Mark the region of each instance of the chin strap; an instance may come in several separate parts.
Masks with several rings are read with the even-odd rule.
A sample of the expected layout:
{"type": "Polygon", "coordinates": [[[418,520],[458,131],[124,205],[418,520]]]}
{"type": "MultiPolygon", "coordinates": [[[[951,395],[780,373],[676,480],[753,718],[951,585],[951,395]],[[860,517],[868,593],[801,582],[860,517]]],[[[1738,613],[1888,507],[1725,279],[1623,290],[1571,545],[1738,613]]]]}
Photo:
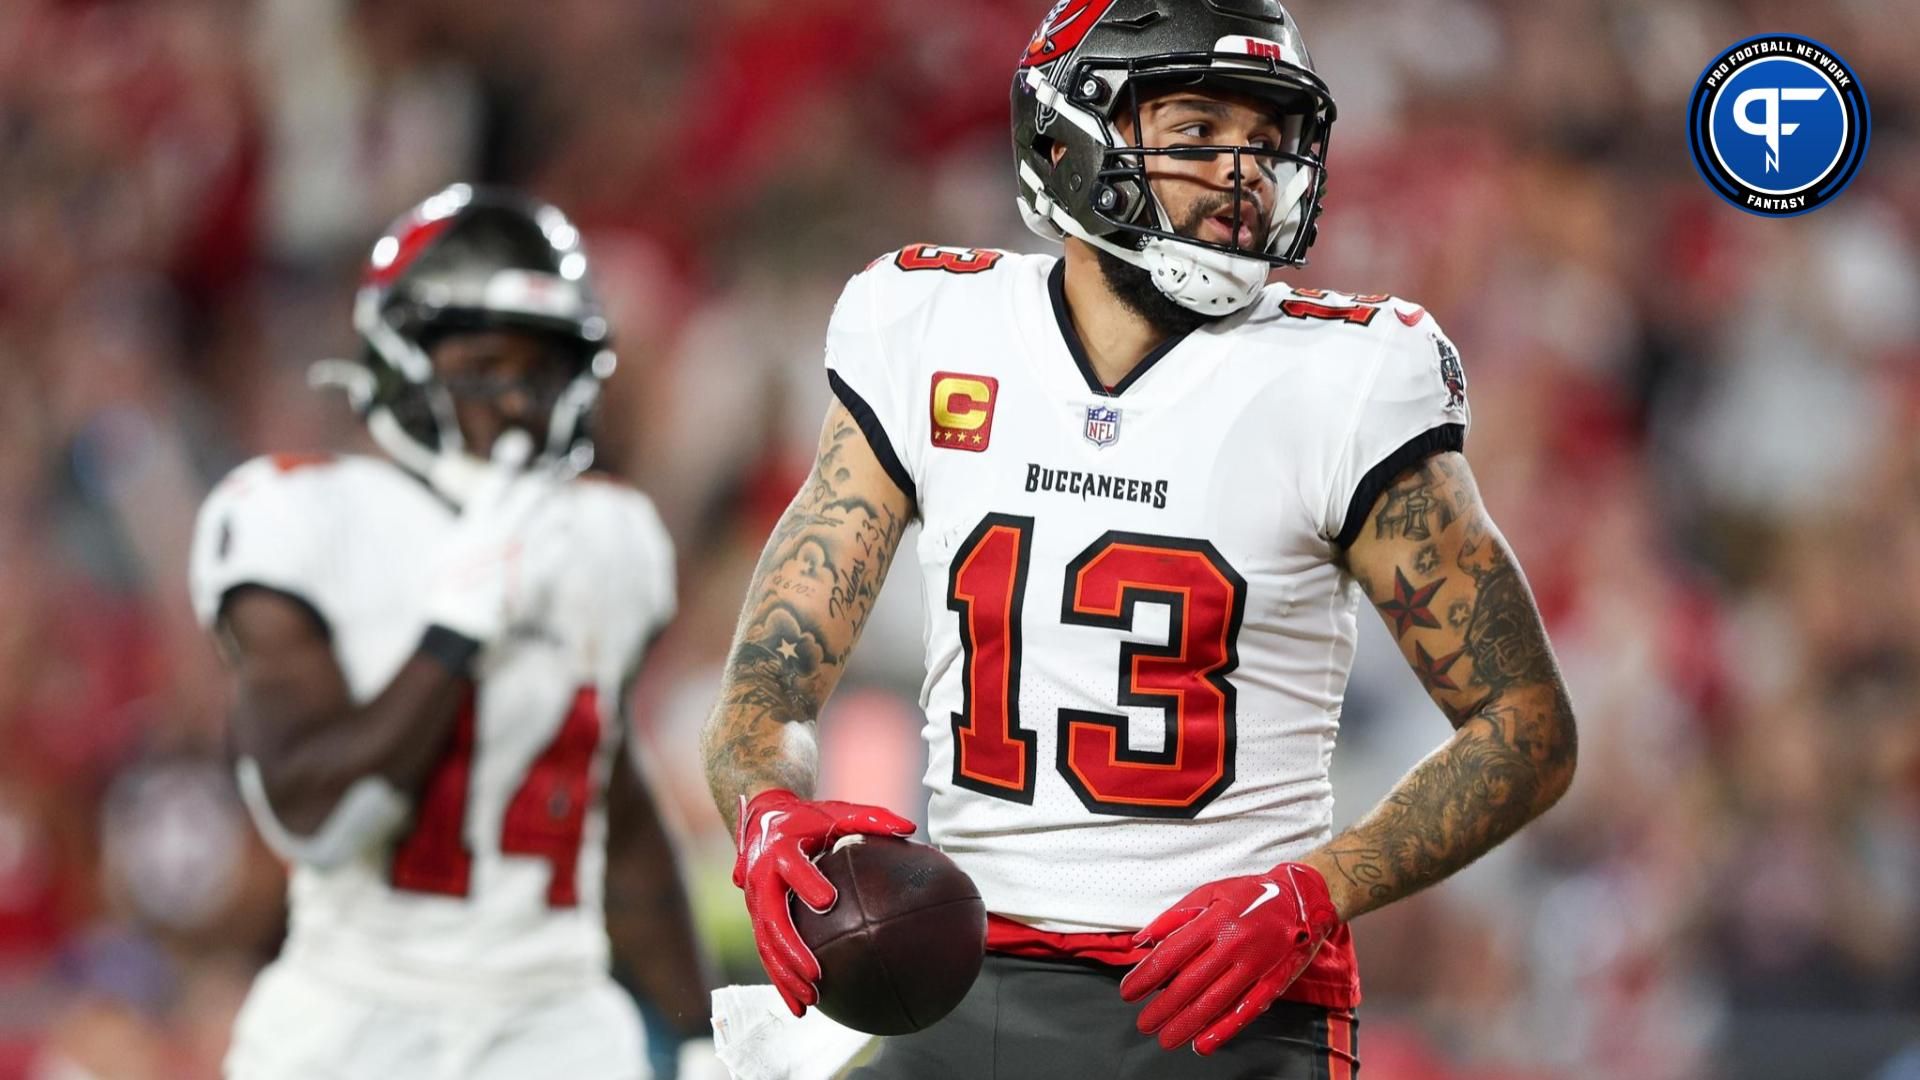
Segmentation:
{"type": "Polygon", "coordinates": [[[396,463],[422,479],[456,505],[464,505],[484,465],[458,448],[434,450],[411,435],[387,406],[375,403],[377,384],[374,374],[361,364],[336,357],[315,362],[308,369],[308,386],[318,389],[339,389],[345,393],[351,406],[363,416],[370,436],[396,463]]]}
{"type": "Polygon", "coordinates": [[[339,389],[345,393],[356,412],[367,412],[377,391],[377,382],[373,374],[364,365],[340,358],[328,358],[313,363],[308,367],[307,382],[311,389],[339,389]]]}
{"type": "Polygon", "coordinates": [[[1059,240],[1069,235],[1148,272],[1156,288],[1181,306],[1206,315],[1227,315],[1246,308],[1258,298],[1272,268],[1264,259],[1228,253],[1161,237],[1149,237],[1140,249],[1131,249],[1090,233],[1062,207],[1045,194],[1043,182],[1024,161],[1019,166],[1020,181],[1032,191],[1031,202],[1025,197],[1019,199],[1022,215],[1031,229],[1043,237],[1059,240]]]}
{"type": "MultiPolygon", "coordinates": [[[[355,327],[374,350],[409,382],[420,389],[433,418],[438,446],[426,446],[409,434],[389,415],[392,430],[387,438],[375,432],[376,439],[405,466],[415,468],[423,453],[430,459],[464,451],[463,440],[451,399],[434,383],[431,359],[417,344],[398,332],[381,314],[378,294],[371,288],[363,288],[356,297],[353,318],[355,327]],[[389,440],[394,437],[413,446],[412,451],[395,451],[389,440]]],[[[371,425],[374,413],[385,411],[381,406],[366,410],[371,425]]]]}
{"type": "Polygon", "coordinates": [[[1183,307],[1206,315],[1226,315],[1242,310],[1258,300],[1272,266],[1264,260],[1230,254],[1162,238],[1149,238],[1133,262],[1148,271],[1155,286],[1164,294],[1183,307]]]}
{"type": "Polygon", "coordinates": [[[611,374],[613,361],[611,352],[603,351],[592,360],[593,370],[574,379],[559,396],[551,410],[547,443],[544,454],[555,461],[564,461],[578,472],[583,472],[593,465],[594,452],[591,442],[579,438],[586,418],[594,408],[600,392],[603,361],[606,373],[611,374]]]}
{"type": "Polygon", "coordinates": [[[373,373],[363,364],[339,358],[330,358],[314,362],[308,369],[308,385],[315,389],[338,389],[345,393],[352,408],[363,417],[376,444],[404,468],[424,478],[432,478],[440,456],[410,435],[386,406],[375,404],[377,381],[373,373]]]}
{"type": "MultiPolygon", "coordinates": [[[[308,386],[318,389],[339,389],[346,394],[353,409],[364,417],[370,436],[396,463],[422,479],[456,506],[464,506],[488,465],[467,452],[458,440],[457,425],[449,418],[442,427],[455,433],[452,445],[435,449],[421,442],[402,425],[389,407],[376,403],[377,379],[363,364],[334,357],[315,362],[308,369],[308,386]]],[[[599,377],[612,370],[613,353],[604,351],[594,359],[594,373],[576,378],[564,392],[556,406],[543,461],[557,479],[568,480],[588,470],[595,460],[591,443],[577,438],[584,417],[592,410],[599,393],[599,377]]],[[[441,403],[445,395],[427,391],[441,403]]]]}
{"type": "MultiPolygon", "coordinates": [[[[381,406],[371,410],[365,415],[369,433],[377,445],[404,468],[431,483],[442,457],[460,456],[457,451],[449,453],[435,453],[413,438],[388,408],[381,406]]],[[[457,504],[464,504],[464,492],[442,491],[445,495],[457,504]]]]}

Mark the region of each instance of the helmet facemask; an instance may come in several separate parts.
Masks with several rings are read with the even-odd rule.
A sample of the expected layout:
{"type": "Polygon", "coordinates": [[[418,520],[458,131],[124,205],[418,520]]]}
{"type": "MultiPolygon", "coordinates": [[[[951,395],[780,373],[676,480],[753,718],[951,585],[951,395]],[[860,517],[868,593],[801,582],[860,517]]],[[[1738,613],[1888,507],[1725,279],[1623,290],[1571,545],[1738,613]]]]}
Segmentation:
{"type": "Polygon", "coordinates": [[[1324,126],[1316,121],[1311,98],[1302,91],[1278,91],[1258,83],[1201,74],[1185,74],[1155,77],[1149,74],[1125,78],[1122,102],[1105,119],[1115,144],[1105,149],[1096,181],[1115,193],[1111,200],[1097,187],[1093,207],[1110,225],[1146,236],[1193,243],[1228,254],[1258,256],[1273,265],[1292,265],[1304,257],[1302,221],[1321,174],[1325,140],[1324,126]],[[1148,181],[1154,159],[1212,161],[1221,156],[1231,157],[1235,187],[1220,198],[1236,208],[1251,193],[1240,181],[1257,171],[1266,182],[1263,220],[1245,223],[1236,212],[1235,225],[1254,224],[1260,241],[1253,245],[1217,243],[1174,231],[1174,225],[1148,181]],[[1270,110],[1280,131],[1280,142],[1272,148],[1223,144],[1142,145],[1142,102],[1184,88],[1225,91],[1251,99],[1270,110]],[[1147,212],[1141,214],[1128,197],[1143,198],[1147,212]]]}

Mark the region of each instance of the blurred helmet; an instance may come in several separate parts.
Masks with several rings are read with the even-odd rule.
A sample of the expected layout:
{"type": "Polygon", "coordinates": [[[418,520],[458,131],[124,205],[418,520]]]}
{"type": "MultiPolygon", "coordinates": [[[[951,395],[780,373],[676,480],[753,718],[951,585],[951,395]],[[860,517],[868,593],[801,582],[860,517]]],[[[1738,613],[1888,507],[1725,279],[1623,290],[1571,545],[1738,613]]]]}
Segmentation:
{"type": "Polygon", "coordinates": [[[1273,266],[1302,265],[1313,241],[1324,189],[1326,148],[1335,113],[1335,101],[1313,68],[1295,21],[1276,0],[1059,0],[1048,14],[1016,69],[1012,90],[1013,134],[1022,216],[1031,229],[1050,240],[1073,236],[1147,271],[1159,290],[1188,309],[1211,315],[1231,313],[1254,301],[1273,266]],[[1165,153],[1191,159],[1197,153],[1234,154],[1236,214],[1243,176],[1258,168],[1268,175],[1274,196],[1265,208],[1264,240],[1257,249],[1181,236],[1146,180],[1148,159],[1165,153]],[[1172,87],[1215,88],[1249,96],[1275,107],[1286,135],[1278,148],[1212,147],[1143,148],[1137,145],[1141,96],[1172,87]],[[1121,120],[1131,121],[1132,142],[1122,133],[1121,120]]]}
{"type": "Polygon", "coordinates": [[[587,421],[602,383],[615,367],[608,323],[594,293],[578,231],[558,208],[515,192],[455,184],[428,198],[396,221],[374,246],[354,305],[353,320],[364,346],[357,363],[330,362],[316,369],[316,381],[345,387],[377,441],[402,464],[430,479],[465,449],[448,388],[437,378],[427,353],[435,341],[451,333],[500,329],[532,330],[557,345],[572,361],[566,382],[552,394],[544,459],[568,459],[578,469],[592,463],[587,421]]]}

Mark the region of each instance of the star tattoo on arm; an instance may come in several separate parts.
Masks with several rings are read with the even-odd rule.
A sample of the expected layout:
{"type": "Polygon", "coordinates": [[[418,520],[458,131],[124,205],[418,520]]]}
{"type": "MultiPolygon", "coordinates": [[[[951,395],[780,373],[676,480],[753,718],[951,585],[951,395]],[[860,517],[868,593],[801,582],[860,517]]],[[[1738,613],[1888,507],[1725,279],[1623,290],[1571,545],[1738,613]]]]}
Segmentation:
{"type": "Polygon", "coordinates": [[[1413,565],[1416,572],[1422,575],[1431,575],[1439,569],[1440,559],[1436,545],[1428,544],[1420,549],[1415,556],[1413,565]]]}
{"type": "Polygon", "coordinates": [[[1401,638],[1414,627],[1437,629],[1441,624],[1431,609],[1433,600],[1448,579],[1442,578],[1416,589],[1401,570],[1395,567],[1394,596],[1378,602],[1378,609],[1393,622],[1395,638],[1401,638]]]}
{"type": "Polygon", "coordinates": [[[1432,656],[1421,643],[1415,642],[1412,667],[1423,685],[1431,692],[1435,690],[1460,690],[1459,686],[1449,677],[1449,672],[1467,651],[1464,647],[1436,657],[1432,656]]]}
{"type": "Polygon", "coordinates": [[[716,706],[701,734],[708,783],[723,818],[731,829],[741,798],[775,786],[810,798],[818,773],[813,724],[836,683],[862,630],[915,508],[911,500],[879,463],[864,434],[843,405],[830,407],[812,474],[782,516],[768,540],[750,584],[716,706]]]}
{"type": "Polygon", "coordinates": [[[1515,557],[1483,505],[1463,455],[1450,450],[1432,455],[1400,476],[1376,504],[1372,529],[1362,531],[1345,553],[1345,565],[1392,630],[1404,659],[1453,728],[1452,736],[1416,765],[1371,812],[1303,859],[1326,873],[1336,904],[1346,919],[1399,899],[1445,878],[1487,852],[1550,807],[1566,791],[1575,770],[1578,741],[1573,709],[1530,589],[1515,557]]]}

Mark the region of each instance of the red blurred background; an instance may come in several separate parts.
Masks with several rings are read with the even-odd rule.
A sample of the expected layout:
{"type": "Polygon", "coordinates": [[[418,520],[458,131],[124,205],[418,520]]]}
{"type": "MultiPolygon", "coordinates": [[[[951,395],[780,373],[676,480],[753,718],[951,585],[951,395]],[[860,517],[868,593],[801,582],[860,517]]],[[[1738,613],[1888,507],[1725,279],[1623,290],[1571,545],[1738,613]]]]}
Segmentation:
{"type": "MultiPolygon", "coordinates": [[[[0,1077],[213,1077],[237,1000],[281,930],[281,871],[252,837],[223,762],[225,679],[185,603],[185,547],[197,502],[226,469],[255,452],[363,445],[345,405],[305,389],[306,364],[353,348],[347,305],[365,249],[397,212],[454,178],[524,185],[576,215],[613,309],[622,358],[600,424],[603,461],[653,493],[680,545],[684,611],[639,689],[651,769],[679,821],[709,943],[738,981],[756,972],[694,746],[754,555],[806,465],[827,396],[818,349],[839,286],[875,255],[913,241],[1040,249],[1015,215],[1005,91],[1043,1],[609,0],[3,0],[0,30],[0,1077]]],[[[1920,1078],[1920,137],[1920,23],[1905,0],[1810,4],[1713,0],[1303,0],[1292,7],[1340,104],[1321,241],[1294,283],[1407,296],[1431,309],[1461,346],[1476,401],[1469,457],[1544,606],[1584,721],[1576,789],[1548,819],[1452,883],[1361,921],[1365,1075],[1376,1078],[1920,1078]],[[1876,123],[1865,169],[1836,204],[1791,221],[1750,218],[1712,196],[1687,160],[1683,105],[1702,64],[1731,41],[1772,30],[1810,34],[1848,58],[1867,89],[1876,123]]],[[[825,724],[827,786],[908,809],[917,806],[919,639],[912,574],[899,572],[825,724]]],[[[1372,625],[1351,687],[1335,780],[1342,821],[1356,816],[1447,729],[1372,625]]]]}

